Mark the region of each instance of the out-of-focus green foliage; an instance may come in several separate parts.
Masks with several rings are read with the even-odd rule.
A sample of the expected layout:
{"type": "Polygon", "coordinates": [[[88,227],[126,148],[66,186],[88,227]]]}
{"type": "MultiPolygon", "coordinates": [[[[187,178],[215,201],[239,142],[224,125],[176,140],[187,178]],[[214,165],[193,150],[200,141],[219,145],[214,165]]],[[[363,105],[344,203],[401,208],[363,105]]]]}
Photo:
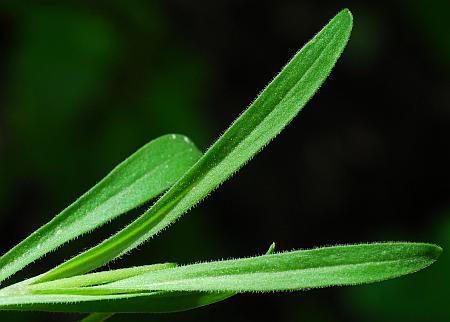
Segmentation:
{"type": "Polygon", "coordinates": [[[426,37],[430,46],[430,54],[436,57],[445,65],[450,69],[450,40],[448,36],[450,32],[450,27],[448,23],[448,14],[450,11],[450,2],[446,0],[420,1],[413,1],[403,0],[402,2],[404,10],[409,14],[412,14],[410,20],[419,22],[420,31],[422,35],[426,37]]]}
{"type": "MultiPolygon", "coordinates": [[[[205,78],[205,66],[198,59],[187,53],[180,55],[177,46],[168,42],[163,36],[167,28],[161,18],[158,7],[141,1],[135,1],[125,4],[120,2],[112,3],[107,9],[69,4],[12,3],[7,8],[8,15],[21,23],[17,33],[17,44],[8,68],[11,75],[11,84],[8,90],[8,101],[11,107],[6,110],[6,122],[15,139],[14,145],[22,148],[10,156],[15,159],[2,158],[1,162],[19,163],[23,172],[15,176],[36,180],[54,175],[57,181],[45,182],[47,191],[56,197],[66,195],[68,191],[79,190],[85,182],[74,170],[81,164],[88,164],[86,175],[98,173],[99,169],[112,166],[120,159],[122,154],[131,152],[150,138],[158,136],[169,128],[176,133],[187,133],[195,142],[205,143],[205,132],[199,125],[203,119],[196,106],[196,101],[201,93],[205,78]],[[72,183],[69,188],[63,183],[68,181],[72,183]],[[166,95],[175,90],[178,95],[166,95]]],[[[13,145],[5,149],[14,149],[13,145]]]]}

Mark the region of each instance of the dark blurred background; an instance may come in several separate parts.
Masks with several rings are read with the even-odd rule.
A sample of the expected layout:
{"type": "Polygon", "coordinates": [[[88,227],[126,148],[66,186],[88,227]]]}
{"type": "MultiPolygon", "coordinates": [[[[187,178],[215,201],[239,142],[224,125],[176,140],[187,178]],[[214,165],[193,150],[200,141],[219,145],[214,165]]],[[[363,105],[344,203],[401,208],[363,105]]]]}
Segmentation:
{"type": "MultiPolygon", "coordinates": [[[[117,267],[165,261],[182,263],[261,254],[274,240],[279,250],[335,244],[388,240],[433,241],[447,249],[439,262],[421,273],[374,285],[314,290],[303,292],[239,296],[213,306],[171,315],[118,315],[113,321],[449,321],[448,292],[450,285],[450,155],[448,141],[450,137],[450,1],[442,1],[272,1],[129,1],[86,2],[74,1],[1,1],[0,11],[0,253],[6,251],[77,198],[127,156],[153,138],[168,133],[185,133],[204,151],[284,65],[292,55],[339,10],[348,6],[354,14],[354,30],[348,46],[329,79],[296,120],[265,150],[203,203],[158,237],[110,267],[117,267]]],[[[141,212],[141,208],[97,232],[64,247],[16,275],[11,281],[40,273],[112,233],[141,212]]],[[[0,321],[76,321],[79,315],[36,313],[0,313],[0,321]]]]}

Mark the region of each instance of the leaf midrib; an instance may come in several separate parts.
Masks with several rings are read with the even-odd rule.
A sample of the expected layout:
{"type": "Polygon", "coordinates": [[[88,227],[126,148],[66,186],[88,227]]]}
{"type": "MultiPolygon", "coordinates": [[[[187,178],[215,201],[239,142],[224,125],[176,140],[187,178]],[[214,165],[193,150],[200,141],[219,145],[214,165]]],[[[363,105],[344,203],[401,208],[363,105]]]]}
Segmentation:
{"type": "MultiPolygon", "coordinates": [[[[334,268],[334,269],[338,269],[355,268],[373,265],[394,264],[409,262],[413,262],[428,261],[427,257],[410,257],[412,258],[393,260],[389,260],[371,261],[358,263],[346,264],[341,264],[322,266],[318,266],[305,268],[295,269],[284,269],[271,271],[257,272],[246,272],[230,274],[189,277],[174,280],[170,280],[162,282],[157,282],[151,285],[161,285],[176,284],[180,282],[187,281],[191,281],[207,279],[222,278],[231,278],[235,276],[248,275],[262,276],[267,275],[280,274],[288,272],[306,272],[315,271],[319,272],[334,268]]],[[[93,287],[93,288],[97,288],[102,289],[106,288],[109,284],[120,283],[127,279],[116,281],[116,282],[93,287]]],[[[155,288],[151,291],[166,291],[155,288]]],[[[116,288],[122,291],[127,289],[116,288]]],[[[168,268],[171,269],[177,269],[175,268],[168,268]]],[[[221,291],[227,291],[225,290],[218,290],[221,291]]]]}
{"type": "MultiPolygon", "coordinates": [[[[418,257],[410,257],[402,259],[371,261],[346,264],[340,264],[321,266],[320,265],[304,268],[285,269],[281,268],[273,271],[253,272],[244,272],[228,273],[221,275],[212,275],[188,277],[175,279],[170,279],[166,281],[152,283],[151,286],[156,288],[147,290],[139,289],[127,289],[120,286],[124,281],[139,278],[139,276],[122,279],[111,283],[107,283],[100,285],[84,287],[78,287],[40,289],[35,286],[30,288],[31,294],[35,291],[39,294],[39,292],[45,291],[45,294],[66,294],[63,292],[77,292],[78,295],[89,296],[127,294],[163,292],[171,290],[158,289],[158,285],[167,286],[174,285],[188,281],[190,282],[201,281],[207,279],[226,278],[232,278],[237,276],[248,275],[254,277],[269,275],[279,275],[284,273],[309,272],[315,272],[319,273],[332,269],[340,269],[344,270],[348,268],[352,268],[356,269],[367,266],[376,265],[383,265],[416,262],[426,262],[430,259],[422,255],[418,257]],[[94,294],[82,294],[83,290],[97,292],[94,294]],[[119,287],[114,287],[114,284],[120,284],[119,287]],[[101,292],[103,289],[104,293],[101,292]]],[[[182,290],[173,290],[176,291],[202,291],[195,288],[186,288],[182,290]]],[[[164,271],[184,268],[182,267],[168,268],[164,271]]],[[[227,289],[216,289],[213,291],[230,291],[227,289]]],[[[153,273],[143,273],[145,274],[154,274],[153,273]]],[[[433,264],[431,262],[427,266],[433,264]]],[[[160,272],[153,272],[157,274],[160,272]]]]}
{"type": "MultiPolygon", "coordinates": [[[[86,213],[94,212],[98,209],[103,207],[105,203],[107,203],[112,199],[122,194],[126,191],[130,191],[131,187],[130,186],[143,179],[149,176],[154,174],[156,170],[160,169],[163,165],[164,166],[172,161],[170,160],[166,160],[157,166],[149,172],[144,173],[143,175],[138,177],[130,183],[126,189],[118,191],[106,199],[102,201],[102,204],[93,208],[89,209],[86,213]]],[[[24,250],[19,257],[17,257],[12,261],[6,263],[0,268],[0,272],[8,271],[8,268],[15,266],[15,263],[20,262],[22,259],[27,257],[32,250],[24,250]]],[[[29,235],[36,238],[34,242],[41,243],[46,243],[49,239],[43,239],[43,237],[39,235],[37,231],[29,235]]],[[[58,223],[59,221],[69,219],[67,218],[62,219],[60,218],[54,218],[45,225],[48,225],[54,223],[58,223]]],[[[182,151],[173,154],[174,159],[175,158],[186,153],[186,151],[182,151]]],[[[57,243],[60,245],[67,243],[75,237],[71,236],[71,238],[62,243],[57,243]]],[[[109,220],[103,220],[99,222],[99,225],[103,225],[109,220]]],[[[69,227],[74,225],[77,221],[70,221],[69,227]]],[[[77,213],[77,208],[70,217],[77,213]]],[[[55,250],[56,249],[51,249],[45,253],[47,253],[55,250]]],[[[11,252],[9,251],[2,256],[2,257],[7,255],[11,252]]],[[[134,207],[124,211],[124,213],[134,208],[134,207]]],[[[70,209],[70,207],[62,211],[64,212],[70,209]]],[[[55,229],[50,229],[49,232],[55,231],[55,229]]],[[[138,207],[143,204],[142,203],[135,206],[138,207]]],[[[86,194],[90,194],[89,190],[86,194]]],[[[0,257],[0,263],[2,260],[0,257]]],[[[79,199],[75,201],[76,203],[79,199]]],[[[13,248],[11,251],[15,249],[13,248]]]]}

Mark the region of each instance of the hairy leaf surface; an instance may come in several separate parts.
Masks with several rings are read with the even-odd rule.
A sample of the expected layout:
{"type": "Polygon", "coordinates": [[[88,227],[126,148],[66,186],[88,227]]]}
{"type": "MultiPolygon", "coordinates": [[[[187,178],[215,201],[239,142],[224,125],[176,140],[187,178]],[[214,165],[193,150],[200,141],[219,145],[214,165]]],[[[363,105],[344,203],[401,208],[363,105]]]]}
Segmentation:
{"type": "Polygon", "coordinates": [[[49,222],[40,228],[0,258],[0,282],[32,262],[61,245],[101,225],[159,195],[166,190],[189,168],[197,161],[201,154],[189,139],[181,135],[169,134],[153,140],[137,151],[111,171],[108,175],[91,189],[49,222]]]}
{"type": "Polygon", "coordinates": [[[294,251],[241,259],[202,263],[152,271],[114,282],[87,288],[79,288],[61,287],[57,289],[50,289],[44,283],[35,285],[33,289],[50,293],[74,293],[111,294],[132,292],[155,291],[198,291],[219,292],[284,291],[342,285],[350,285],[374,282],[396,277],[415,272],[433,263],[439,256],[442,250],[437,246],[431,244],[415,243],[375,243],[328,247],[306,250],[294,251]]]}
{"type": "Polygon", "coordinates": [[[189,309],[217,302],[234,294],[226,292],[280,291],[305,289],[330,286],[370,283],[396,277],[415,272],[433,263],[439,256],[442,250],[436,245],[419,243],[377,243],[328,247],[272,254],[248,258],[196,264],[151,271],[104,285],[73,288],[63,283],[56,288],[58,281],[49,282],[28,286],[20,292],[0,295],[0,309],[11,310],[34,310],[76,312],[170,312],[189,309]]]}
{"type": "Polygon", "coordinates": [[[328,76],[348,41],[352,26],[352,16],[348,10],[343,10],[332,19],[320,32],[299,51],[243,114],[238,117],[234,122],[195,165],[165,194],[144,214],[124,229],[98,245],[62,264],[39,279],[43,281],[81,274],[96,268],[129,251],[159,232],[177,219],[206,196],[234,173],[257,153],[291,121],[315,93],[328,76]]]}

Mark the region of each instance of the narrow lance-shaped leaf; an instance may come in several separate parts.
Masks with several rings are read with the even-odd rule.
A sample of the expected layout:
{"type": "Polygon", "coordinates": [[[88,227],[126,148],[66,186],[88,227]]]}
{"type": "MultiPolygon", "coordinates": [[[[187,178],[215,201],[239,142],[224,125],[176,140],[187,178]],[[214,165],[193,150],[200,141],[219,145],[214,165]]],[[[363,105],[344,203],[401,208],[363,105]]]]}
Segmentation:
{"type": "Polygon", "coordinates": [[[194,291],[221,292],[282,291],[342,285],[350,285],[380,281],[415,272],[433,263],[439,256],[442,251],[440,247],[431,244],[415,243],[376,243],[329,247],[280,253],[249,258],[201,263],[148,272],[114,282],[92,287],[82,288],[63,287],[51,290],[46,287],[45,283],[31,286],[31,290],[35,289],[39,292],[69,294],[73,292],[100,294],[151,291],[194,291]]]}
{"type": "Polygon", "coordinates": [[[433,263],[439,256],[442,250],[438,246],[420,243],[377,243],[329,247],[280,253],[249,258],[197,264],[164,269],[142,274],[115,282],[93,287],[69,288],[62,287],[53,289],[45,287],[55,285],[56,281],[29,286],[21,295],[0,295],[0,310],[29,310],[75,312],[170,312],[191,309],[220,301],[230,295],[223,291],[240,292],[297,290],[337,285],[349,285],[374,282],[396,277],[417,271],[433,263]],[[52,294],[32,294],[42,292],[52,294]],[[83,290],[87,295],[79,294],[83,290]],[[161,289],[166,291],[153,291],[161,289]]]}
{"type": "Polygon", "coordinates": [[[235,121],[204,155],[184,176],[145,213],[124,229],[98,245],[66,262],[43,276],[37,281],[43,281],[80,274],[92,270],[129,251],[159,232],[204,198],[214,189],[234,173],[258,152],[292,120],[319,88],[331,71],[347,42],[352,28],[352,16],[348,10],[343,10],[332,19],[319,33],[300,50],[242,115],[238,117],[235,121]]]}
{"type": "Polygon", "coordinates": [[[185,136],[170,134],[161,137],[150,142],[129,157],[110,172],[105,178],[49,222],[40,228],[0,258],[0,282],[32,262],[61,245],[101,225],[159,195],[166,190],[189,168],[197,161],[201,154],[198,150],[185,136]]]}

